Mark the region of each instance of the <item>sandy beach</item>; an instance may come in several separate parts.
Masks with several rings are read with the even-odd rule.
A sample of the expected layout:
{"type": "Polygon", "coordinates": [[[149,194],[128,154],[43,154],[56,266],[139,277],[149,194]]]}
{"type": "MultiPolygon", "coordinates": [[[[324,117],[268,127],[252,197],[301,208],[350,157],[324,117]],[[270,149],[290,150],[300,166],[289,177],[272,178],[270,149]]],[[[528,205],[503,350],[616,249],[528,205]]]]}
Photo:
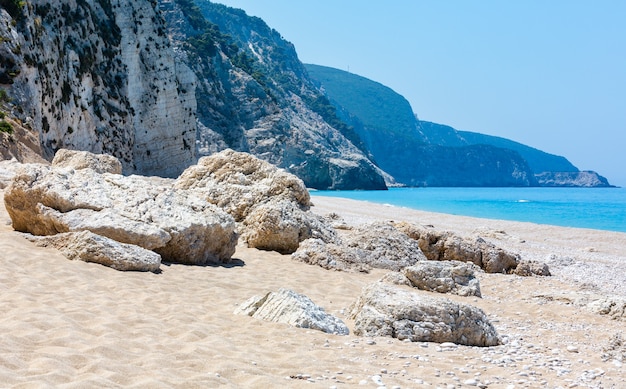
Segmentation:
{"type": "Polygon", "coordinates": [[[206,266],[163,265],[161,274],[121,272],[97,264],[69,261],[54,249],[37,247],[12,229],[2,201],[0,212],[0,388],[117,388],[190,388],[365,387],[432,388],[474,387],[505,388],[566,387],[626,388],[626,361],[618,361],[626,346],[615,343],[619,335],[626,342],[626,323],[595,312],[584,303],[600,296],[626,296],[626,234],[446,215],[333,198],[313,196],[313,211],[322,215],[334,212],[342,216],[349,225],[375,220],[411,221],[467,235],[479,235],[502,248],[519,253],[524,258],[547,262],[553,277],[527,277],[479,273],[483,298],[447,296],[482,308],[490,318],[506,344],[487,348],[461,346],[442,349],[439,344],[403,342],[395,339],[334,335],[267,322],[233,314],[234,309],[248,298],[284,287],[306,295],[326,310],[353,326],[344,314],[364,286],[381,278],[387,271],[375,270],[368,274],[331,271],[293,261],[290,256],[238,246],[234,262],[227,266],[206,266]]]}

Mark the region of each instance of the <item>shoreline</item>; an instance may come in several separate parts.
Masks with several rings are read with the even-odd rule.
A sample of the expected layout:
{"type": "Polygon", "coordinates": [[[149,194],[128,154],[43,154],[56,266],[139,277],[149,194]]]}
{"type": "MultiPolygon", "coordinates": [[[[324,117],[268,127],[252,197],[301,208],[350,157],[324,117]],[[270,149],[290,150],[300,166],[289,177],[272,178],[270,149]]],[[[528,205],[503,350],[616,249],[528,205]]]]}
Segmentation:
{"type": "Polygon", "coordinates": [[[515,249],[543,260],[546,253],[554,253],[554,277],[521,277],[513,275],[477,273],[483,297],[440,296],[482,308],[503,339],[503,345],[491,347],[443,347],[438,343],[406,342],[391,338],[368,338],[353,335],[354,323],[346,317],[347,310],[364,288],[388,272],[377,268],[368,273],[331,271],[292,260],[290,256],[238,246],[234,256],[237,266],[202,266],[164,265],[160,274],[117,271],[97,264],[68,260],[55,249],[37,247],[12,229],[3,202],[0,208],[0,307],[4,308],[0,323],[0,380],[6,387],[102,387],[167,388],[209,387],[372,388],[382,381],[387,388],[488,387],[564,387],[617,388],[626,386],[626,361],[619,359],[626,349],[614,342],[625,337],[623,323],[592,311],[578,303],[578,298],[602,292],[588,281],[603,281],[602,274],[588,273],[586,282],[569,280],[569,269],[584,272],[593,267],[612,264],[611,273],[620,273],[616,263],[625,259],[615,251],[624,245],[626,234],[582,231],[516,222],[494,221],[375,205],[343,199],[314,197],[312,211],[322,215],[335,211],[350,225],[375,220],[388,219],[411,221],[451,230],[463,235],[478,232],[504,249],[515,249]],[[303,294],[348,325],[351,335],[339,336],[233,314],[235,308],[253,296],[262,294],[284,287],[303,294]],[[587,245],[579,238],[587,236],[587,245]]]}
{"type": "MultiPolygon", "coordinates": [[[[308,190],[311,196],[320,197],[335,197],[368,202],[375,204],[388,205],[420,211],[492,220],[505,220],[515,222],[523,222],[565,228],[578,228],[614,232],[626,233],[626,219],[621,219],[619,223],[614,222],[615,218],[608,219],[609,215],[607,210],[600,212],[603,217],[600,221],[576,218],[575,214],[567,208],[562,208],[558,203],[562,199],[558,197],[536,198],[536,194],[530,194],[531,201],[522,193],[517,193],[518,191],[539,189],[554,190],[562,189],[567,192],[574,190],[580,190],[577,195],[565,195],[567,200],[577,203],[581,201],[588,201],[580,199],[580,193],[587,191],[594,193],[612,188],[523,188],[512,187],[496,188],[484,187],[450,188],[437,187],[419,188],[405,187],[407,188],[390,188],[390,191],[397,189],[426,191],[430,190],[451,189],[466,189],[470,191],[488,191],[485,198],[480,195],[481,200],[487,200],[487,208],[478,212],[474,209],[460,204],[468,201],[472,202],[476,201],[479,194],[472,192],[468,195],[459,193],[459,198],[452,201],[447,192],[433,194],[425,196],[419,195],[409,197],[415,201],[423,201],[431,206],[430,208],[442,208],[445,204],[445,209],[426,209],[419,207],[404,194],[400,193],[395,202],[389,202],[389,196],[378,198],[377,193],[389,193],[384,191],[342,191],[350,194],[346,196],[338,196],[329,191],[308,190]],[[547,211],[540,203],[557,201],[556,208],[551,212],[562,212],[567,216],[556,218],[562,224],[554,224],[554,218],[543,217],[543,213],[547,211]],[[493,197],[492,189],[513,190],[519,197],[506,194],[493,197]],[[512,208],[510,212],[493,205],[492,203],[509,203],[512,208]],[[534,212],[538,212],[539,217],[525,217],[534,212]],[[366,198],[358,198],[364,193],[373,193],[366,198]],[[440,199],[432,203],[432,196],[436,196],[440,199]],[[518,204],[528,204],[519,209],[518,204]],[[457,213],[452,213],[449,209],[453,209],[457,213]]],[[[606,205],[614,207],[616,212],[623,210],[620,206],[626,207],[626,203],[612,198],[606,205]]],[[[626,196],[626,191],[621,188],[617,189],[626,196]]]]}
{"type": "Polygon", "coordinates": [[[329,196],[316,196],[312,193],[311,200],[313,204],[312,211],[323,216],[332,212],[341,215],[348,225],[352,226],[368,222],[390,220],[411,222],[434,227],[435,229],[452,231],[464,236],[479,236],[502,248],[519,254],[523,258],[547,263],[554,276],[567,281],[579,283],[604,294],[626,296],[626,274],[614,271],[626,264],[626,233],[621,232],[561,226],[497,219],[488,219],[418,210],[411,208],[329,196]]]}

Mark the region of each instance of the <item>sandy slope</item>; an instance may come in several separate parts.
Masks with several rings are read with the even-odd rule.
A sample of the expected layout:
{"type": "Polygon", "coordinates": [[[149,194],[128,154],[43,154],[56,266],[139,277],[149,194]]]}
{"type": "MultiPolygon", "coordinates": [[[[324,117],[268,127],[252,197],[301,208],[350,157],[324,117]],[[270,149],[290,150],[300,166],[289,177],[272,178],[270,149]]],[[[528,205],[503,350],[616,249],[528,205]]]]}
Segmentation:
{"type": "Polygon", "coordinates": [[[479,228],[497,244],[542,259],[553,253],[553,278],[533,278],[480,274],[483,299],[451,297],[477,305],[486,311],[508,344],[491,348],[460,347],[443,351],[437,344],[401,342],[393,339],[337,336],[265,322],[232,314],[233,308],[253,295],[285,287],[305,294],[328,311],[344,318],[343,312],[358,295],[363,286],[380,278],[384,271],[361,274],[334,272],[292,261],[291,257],[239,247],[232,267],[162,266],[162,274],[119,272],[99,265],[68,261],[53,249],[37,248],[13,230],[3,206],[0,211],[0,387],[142,387],[146,388],[275,387],[375,387],[376,374],[387,387],[465,387],[479,382],[491,388],[522,387],[626,387],[626,369],[622,364],[601,358],[613,335],[621,332],[626,337],[625,322],[613,321],[572,303],[571,296],[609,290],[624,294],[624,270],[626,235],[448,216],[327,198],[314,198],[315,211],[324,214],[334,210],[352,224],[374,218],[417,221],[466,234],[479,228]]]}

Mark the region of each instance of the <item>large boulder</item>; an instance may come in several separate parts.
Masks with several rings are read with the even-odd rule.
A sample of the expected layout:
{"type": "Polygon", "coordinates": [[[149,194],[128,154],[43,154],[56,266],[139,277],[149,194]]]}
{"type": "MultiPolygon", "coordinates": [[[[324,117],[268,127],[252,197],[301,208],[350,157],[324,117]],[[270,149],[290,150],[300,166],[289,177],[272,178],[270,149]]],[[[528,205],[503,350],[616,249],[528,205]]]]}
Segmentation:
{"type": "Polygon", "coordinates": [[[413,265],[419,261],[427,259],[416,241],[412,239],[389,223],[379,222],[375,222],[361,225],[351,230],[347,231],[343,238],[344,244],[349,248],[358,249],[367,252],[366,264],[374,268],[379,268],[397,271],[405,267],[413,265]]]}
{"type": "Polygon", "coordinates": [[[495,329],[481,309],[465,304],[452,301],[448,299],[431,297],[404,287],[382,282],[377,282],[366,287],[355,303],[350,307],[349,318],[355,321],[354,331],[355,335],[392,337],[404,340],[441,343],[448,342],[471,346],[494,346],[500,344],[500,340],[495,329]]]}
{"type": "Polygon", "coordinates": [[[30,238],[40,247],[54,247],[60,250],[65,257],[71,260],[80,260],[86,262],[96,263],[122,271],[143,271],[158,272],[161,262],[161,256],[155,252],[147,250],[135,245],[121,243],[116,241],[93,233],[89,231],[82,231],[80,232],[72,232],[43,237],[34,237],[30,238]]]}
{"type": "Polygon", "coordinates": [[[118,159],[110,155],[104,154],[95,154],[85,151],[80,151],[63,149],[59,149],[54,156],[52,163],[53,166],[61,168],[70,168],[78,170],[83,169],[91,169],[98,173],[103,173],[122,174],[122,164],[118,159]]]}
{"type": "Polygon", "coordinates": [[[405,222],[393,223],[396,228],[418,242],[418,245],[429,260],[440,261],[451,261],[471,262],[485,270],[488,273],[510,273],[514,271],[520,259],[518,255],[501,249],[479,237],[474,238],[462,237],[451,232],[447,231],[440,231],[405,222]]]}
{"type": "Polygon", "coordinates": [[[198,190],[207,201],[225,210],[239,222],[243,221],[254,207],[270,201],[286,200],[293,203],[303,210],[308,210],[310,206],[310,195],[305,185],[299,178],[247,153],[228,149],[212,155],[200,158],[197,164],[186,169],[174,183],[174,189],[198,190]]]}
{"type": "Polygon", "coordinates": [[[345,335],[349,335],[349,329],[341,320],[334,316],[327,313],[306,296],[287,289],[282,288],[275,292],[270,292],[262,296],[254,296],[239,306],[234,313],[248,315],[263,320],[280,323],[284,323],[296,327],[313,329],[333,334],[345,335]]]}
{"type": "Polygon", "coordinates": [[[410,281],[411,285],[417,289],[442,293],[449,293],[464,296],[474,296],[481,297],[480,287],[479,282],[474,273],[474,265],[466,263],[454,261],[446,261],[442,262],[434,261],[420,261],[414,265],[403,269],[402,273],[410,281]]]}
{"type": "Polygon", "coordinates": [[[241,224],[242,228],[241,238],[251,247],[266,250],[270,250],[285,254],[290,254],[296,251],[302,241],[311,238],[319,239],[325,242],[337,242],[339,238],[334,230],[327,224],[323,218],[308,211],[304,211],[292,202],[281,200],[264,203],[255,207],[241,224]]]}
{"type": "Polygon", "coordinates": [[[228,262],[234,252],[237,241],[236,224],[231,216],[191,192],[176,190],[166,185],[161,185],[140,176],[127,177],[108,173],[100,174],[91,169],[63,169],[40,165],[25,165],[15,176],[5,193],[4,199],[7,210],[12,220],[14,229],[38,235],[50,235],[65,232],[89,230],[124,243],[132,243],[155,251],[161,255],[164,261],[189,264],[203,264],[228,262]]]}
{"type": "Polygon", "coordinates": [[[266,250],[271,250],[286,254],[294,252],[303,240],[314,237],[328,242],[337,240],[336,233],[324,219],[310,212],[310,198],[307,188],[299,178],[249,154],[228,149],[210,156],[201,158],[197,164],[186,169],[174,183],[174,188],[194,192],[210,203],[214,204],[228,212],[239,223],[242,239],[251,247],[266,250]]]}
{"type": "Polygon", "coordinates": [[[317,239],[310,239],[303,242],[292,256],[293,259],[306,263],[320,266],[327,269],[360,271],[366,272],[373,268],[378,268],[398,271],[419,261],[427,260],[417,243],[388,223],[376,222],[359,226],[345,231],[341,238],[330,242],[317,239]]]}

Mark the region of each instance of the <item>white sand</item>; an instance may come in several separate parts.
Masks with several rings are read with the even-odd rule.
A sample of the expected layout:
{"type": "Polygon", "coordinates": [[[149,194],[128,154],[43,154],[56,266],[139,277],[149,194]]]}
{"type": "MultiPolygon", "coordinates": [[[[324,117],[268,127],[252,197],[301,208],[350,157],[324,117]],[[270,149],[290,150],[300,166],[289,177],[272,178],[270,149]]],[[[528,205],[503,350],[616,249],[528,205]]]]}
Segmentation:
{"type": "Polygon", "coordinates": [[[377,374],[388,388],[396,386],[403,388],[461,386],[470,379],[489,384],[489,388],[524,387],[566,387],[576,383],[580,387],[626,388],[626,369],[618,363],[603,360],[602,355],[612,335],[625,332],[625,324],[591,312],[559,296],[615,290],[624,295],[624,253],[626,234],[538,226],[532,224],[481,220],[372,205],[346,200],[314,197],[315,213],[338,212],[350,223],[380,218],[415,221],[466,234],[479,228],[490,231],[492,242],[539,259],[555,253],[554,266],[555,277],[537,278],[480,274],[483,299],[451,297],[483,308],[509,344],[491,348],[460,347],[452,351],[439,351],[437,344],[401,342],[393,339],[336,336],[233,315],[233,308],[253,295],[285,287],[306,295],[330,312],[345,320],[343,312],[358,295],[363,286],[380,278],[384,271],[361,274],[328,271],[291,260],[289,256],[239,247],[235,256],[240,266],[222,267],[162,266],[162,274],[120,272],[95,264],[69,261],[52,249],[37,248],[12,229],[3,206],[0,211],[0,387],[37,388],[46,387],[79,388],[106,387],[176,388],[247,387],[349,387],[354,386],[377,387],[371,377],[377,374]]]}

